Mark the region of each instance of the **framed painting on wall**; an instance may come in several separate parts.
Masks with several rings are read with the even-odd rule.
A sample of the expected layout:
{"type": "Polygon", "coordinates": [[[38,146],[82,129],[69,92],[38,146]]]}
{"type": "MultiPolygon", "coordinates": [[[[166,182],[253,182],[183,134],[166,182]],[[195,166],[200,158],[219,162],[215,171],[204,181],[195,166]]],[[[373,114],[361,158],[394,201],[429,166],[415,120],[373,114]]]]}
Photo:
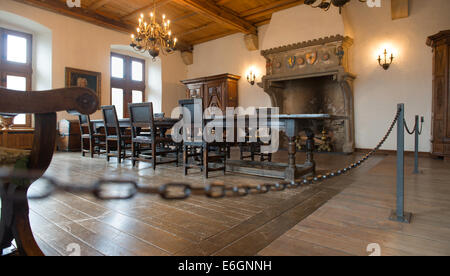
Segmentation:
{"type": "Polygon", "coordinates": [[[65,77],[66,87],[84,87],[92,89],[96,94],[100,102],[101,100],[101,72],[96,72],[66,67],[65,70],[65,77]]]}

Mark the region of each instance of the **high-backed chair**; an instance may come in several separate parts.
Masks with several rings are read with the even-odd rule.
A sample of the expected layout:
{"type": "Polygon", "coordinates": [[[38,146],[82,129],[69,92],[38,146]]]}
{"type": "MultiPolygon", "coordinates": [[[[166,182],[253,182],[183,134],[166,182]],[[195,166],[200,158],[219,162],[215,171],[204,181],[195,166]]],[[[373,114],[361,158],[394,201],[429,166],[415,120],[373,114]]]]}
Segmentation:
{"type": "MultiPolygon", "coordinates": [[[[246,142],[242,143],[239,143],[240,153],[240,159],[243,160],[250,158],[253,162],[256,156],[259,156],[261,162],[267,161],[270,162],[272,161],[272,153],[263,153],[261,150],[262,145],[263,146],[267,144],[262,141],[263,138],[270,139],[270,128],[260,129],[250,129],[246,128],[246,142]],[[244,154],[249,153],[249,156],[244,154]]],[[[257,117],[263,114],[267,115],[269,118],[272,114],[272,108],[257,108],[256,113],[257,117]]]]}
{"type": "MultiPolygon", "coordinates": [[[[57,119],[56,112],[68,110],[73,113],[92,114],[97,110],[99,102],[94,92],[86,88],[69,88],[38,92],[19,92],[0,88],[0,113],[12,113],[19,114],[23,113],[34,114],[34,136],[32,150],[28,151],[0,148],[0,168],[11,166],[32,172],[36,179],[43,175],[50,165],[55,147],[57,119]]],[[[27,193],[29,186],[19,182],[0,177],[1,214],[0,229],[0,249],[8,248],[15,239],[20,255],[43,255],[33,236],[28,216],[29,210],[27,198],[27,193]]]]}
{"type": "Polygon", "coordinates": [[[106,143],[104,141],[105,135],[101,133],[97,133],[94,129],[89,116],[83,114],[78,116],[80,125],[81,143],[82,156],[85,156],[86,153],[89,153],[91,158],[96,154],[100,155],[103,149],[105,150],[106,143]],[[86,145],[89,145],[89,148],[86,148],[86,145]]]}
{"type": "Polygon", "coordinates": [[[203,171],[205,178],[209,178],[209,172],[216,171],[222,171],[225,175],[226,169],[227,146],[225,142],[208,142],[204,140],[203,133],[205,126],[205,121],[202,114],[203,108],[203,104],[201,99],[189,99],[179,101],[180,107],[182,108],[183,120],[184,125],[183,130],[184,141],[183,146],[183,159],[185,175],[187,175],[189,169],[195,168],[199,168],[203,171]],[[199,164],[195,164],[188,162],[193,158],[199,158],[202,162],[199,164]],[[220,164],[213,168],[210,167],[211,163],[220,164]],[[194,121],[198,118],[198,122],[194,121]]]}
{"type": "Polygon", "coordinates": [[[105,133],[106,137],[106,153],[108,163],[111,157],[118,157],[118,163],[122,163],[122,159],[127,159],[126,149],[131,149],[131,135],[124,133],[120,127],[115,106],[102,106],[101,108],[103,113],[105,133]],[[116,145],[116,153],[111,153],[111,144],[116,145]]]}
{"type": "Polygon", "coordinates": [[[153,169],[156,169],[156,165],[159,164],[176,163],[176,167],[178,164],[179,148],[173,143],[171,138],[164,136],[159,133],[155,124],[155,120],[153,110],[153,104],[150,102],[146,103],[129,104],[129,110],[131,126],[132,140],[132,158],[133,166],[135,165],[136,161],[151,162],[153,169]],[[165,156],[172,153],[176,153],[173,160],[168,160],[164,161],[158,160],[157,156],[165,156]]]}

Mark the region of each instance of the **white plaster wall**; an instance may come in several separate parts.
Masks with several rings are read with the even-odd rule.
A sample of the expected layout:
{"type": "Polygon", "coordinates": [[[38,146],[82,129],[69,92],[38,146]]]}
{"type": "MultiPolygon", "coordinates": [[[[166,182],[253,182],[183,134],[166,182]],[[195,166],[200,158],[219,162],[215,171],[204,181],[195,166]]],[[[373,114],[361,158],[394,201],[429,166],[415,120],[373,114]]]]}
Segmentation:
{"type": "Polygon", "coordinates": [[[272,14],[272,18],[264,37],[262,40],[261,49],[267,49],[295,43],[307,40],[320,38],[332,35],[340,34],[343,35],[345,30],[343,21],[337,9],[330,9],[327,13],[319,9],[313,9],[305,5],[300,5],[295,7],[272,14]]]}
{"type": "Polygon", "coordinates": [[[186,98],[186,88],[180,81],[187,78],[187,67],[184,63],[180,64],[181,56],[180,52],[176,52],[166,56],[161,56],[162,66],[161,65],[162,87],[162,110],[167,116],[171,115],[173,109],[178,106],[178,100],[186,98]]]}
{"type": "MultiPolygon", "coordinates": [[[[6,11],[21,16],[38,23],[44,26],[50,30],[52,34],[51,88],[60,88],[65,86],[65,67],[73,67],[102,73],[102,88],[101,105],[110,104],[110,61],[111,45],[125,45],[129,44],[129,35],[101,27],[65,16],[9,0],[0,0],[0,11],[6,11]]],[[[180,68],[186,67],[179,57],[171,60],[171,65],[180,68]]],[[[160,93],[162,97],[161,101],[153,104],[161,109],[165,96],[170,97],[172,93],[160,93]]],[[[66,118],[73,118],[65,112],[59,114],[59,119],[66,118]]],[[[99,111],[92,117],[97,118],[101,118],[101,113],[99,111]]],[[[165,81],[167,83],[175,82],[173,78],[165,81]]],[[[147,94],[145,98],[150,98],[147,94]]]]}
{"type": "MultiPolygon", "coordinates": [[[[450,29],[450,0],[410,0],[410,18],[392,21],[390,11],[390,0],[382,0],[382,8],[370,8],[365,4],[358,1],[351,1],[340,16],[336,8],[326,12],[302,5],[273,14],[270,24],[259,28],[260,49],[265,49],[321,37],[338,34],[350,35],[355,41],[352,58],[351,71],[357,75],[355,88],[356,146],[360,148],[373,148],[384,134],[394,115],[397,103],[405,102],[410,125],[414,114],[423,114],[426,119],[420,151],[430,152],[431,98],[432,76],[432,52],[425,44],[426,37],[441,30],[450,29]],[[387,45],[395,50],[396,60],[389,71],[383,71],[376,61],[378,53],[383,50],[383,45],[387,45]]],[[[257,81],[265,74],[265,62],[258,51],[250,52],[246,50],[241,33],[194,46],[194,64],[188,67],[188,78],[225,73],[240,74],[243,78],[239,83],[239,102],[241,106],[266,106],[270,104],[268,96],[257,86],[250,86],[245,79],[249,66],[255,66],[260,72],[257,81]]],[[[395,149],[395,131],[393,136],[387,141],[383,149],[395,149]]],[[[409,151],[413,149],[413,137],[407,137],[406,146],[409,151]]]]}
{"type": "MultiPolygon", "coordinates": [[[[409,124],[413,126],[413,119],[415,114],[425,115],[425,123],[420,147],[421,151],[428,152],[432,150],[430,145],[432,96],[432,51],[425,43],[428,36],[445,29],[450,29],[450,0],[410,0],[410,17],[402,19],[391,21],[390,2],[385,0],[382,4],[382,8],[368,8],[353,0],[344,11],[344,16],[352,27],[354,39],[353,56],[353,70],[358,76],[355,82],[355,101],[356,145],[360,148],[372,148],[382,136],[394,114],[397,103],[406,103],[406,117],[409,124]],[[378,65],[376,60],[379,53],[383,51],[384,47],[394,48],[396,57],[394,63],[388,71],[382,70],[378,65]]],[[[385,149],[396,149],[395,130],[394,135],[386,142],[385,149]]],[[[406,140],[406,146],[408,150],[413,150],[414,141],[412,136],[408,136],[406,140]]]]}

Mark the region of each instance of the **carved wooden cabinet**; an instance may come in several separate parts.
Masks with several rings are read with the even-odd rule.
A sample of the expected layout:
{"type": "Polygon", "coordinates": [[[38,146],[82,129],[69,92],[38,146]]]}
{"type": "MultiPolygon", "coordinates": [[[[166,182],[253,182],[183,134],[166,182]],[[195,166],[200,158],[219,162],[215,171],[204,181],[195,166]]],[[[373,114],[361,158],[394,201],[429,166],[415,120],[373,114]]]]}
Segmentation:
{"type": "Polygon", "coordinates": [[[450,77],[450,29],[429,37],[427,41],[427,45],[433,48],[433,96],[432,119],[432,153],[434,156],[445,157],[446,160],[450,159],[450,77]]]}
{"type": "Polygon", "coordinates": [[[238,81],[242,77],[230,74],[219,75],[199,78],[181,81],[187,87],[187,98],[199,98],[203,99],[204,107],[205,109],[211,107],[219,107],[224,113],[227,107],[238,107],[238,81]]]}

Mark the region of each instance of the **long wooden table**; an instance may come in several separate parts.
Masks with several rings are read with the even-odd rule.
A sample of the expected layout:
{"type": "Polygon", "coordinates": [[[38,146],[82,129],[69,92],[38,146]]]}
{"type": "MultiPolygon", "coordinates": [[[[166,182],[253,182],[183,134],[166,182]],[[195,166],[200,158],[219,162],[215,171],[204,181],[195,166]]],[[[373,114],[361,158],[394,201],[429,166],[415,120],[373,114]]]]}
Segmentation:
{"type": "MultiPolygon", "coordinates": [[[[282,179],[289,182],[294,182],[302,177],[315,174],[316,164],[314,160],[314,144],[315,130],[320,123],[326,120],[336,120],[349,119],[344,116],[338,116],[327,114],[293,114],[291,115],[281,114],[267,117],[267,127],[272,128],[276,128],[285,134],[288,139],[288,164],[282,163],[264,162],[241,160],[227,160],[227,171],[232,172],[282,179]],[[306,159],[304,164],[296,164],[296,139],[299,135],[301,131],[305,131],[307,137],[306,148],[306,159]]],[[[216,117],[205,118],[209,127],[221,127],[226,128],[242,126],[249,126],[250,120],[250,116],[235,116],[234,121],[224,116],[216,117]]],[[[181,119],[163,118],[155,118],[155,125],[159,128],[163,134],[174,126],[181,119]]],[[[121,128],[129,128],[131,125],[129,119],[122,119],[118,121],[121,128]]],[[[96,129],[104,127],[104,120],[92,120],[93,124],[96,129]]]]}
{"type": "MultiPolygon", "coordinates": [[[[279,178],[292,183],[307,175],[314,175],[316,164],[314,160],[314,144],[315,130],[320,122],[327,120],[336,120],[349,119],[344,116],[338,116],[327,114],[294,114],[290,115],[284,114],[267,116],[267,127],[272,128],[277,128],[287,136],[288,140],[288,164],[240,160],[233,160],[227,161],[227,171],[267,177],[279,178]],[[296,165],[296,139],[304,129],[307,137],[306,150],[306,160],[304,164],[296,165]]],[[[233,126],[249,126],[250,120],[250,116],[235,116],[234,120],[224,117],[207,118],[208,125],[212,127],[220,127],[229,128],[233,126]]]]}

